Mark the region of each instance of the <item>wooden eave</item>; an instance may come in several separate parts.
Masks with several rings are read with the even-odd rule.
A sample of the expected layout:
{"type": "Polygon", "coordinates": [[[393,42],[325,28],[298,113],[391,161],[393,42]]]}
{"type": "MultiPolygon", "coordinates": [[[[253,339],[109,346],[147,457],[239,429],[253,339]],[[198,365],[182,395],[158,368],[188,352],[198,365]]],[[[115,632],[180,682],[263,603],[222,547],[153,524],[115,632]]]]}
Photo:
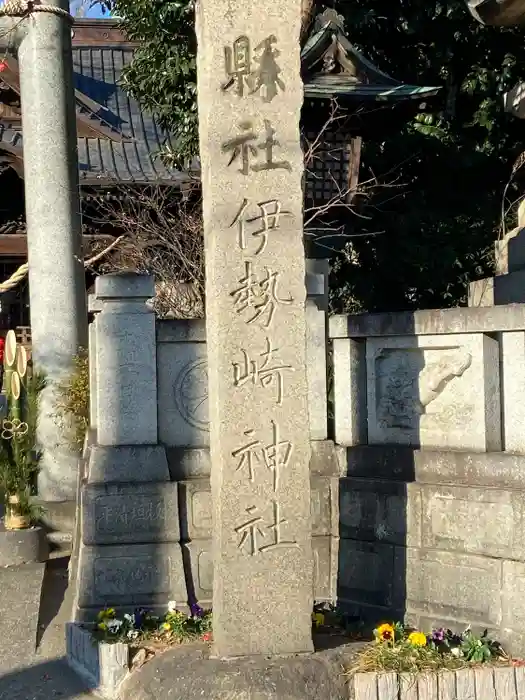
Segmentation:
{"type": "Polygon", "coordinates": [[[134,41],[130,41],[121,27],[120,28],[118,19],[94,19],[76,18],[72,30],[72,43],[74,47],[121,46],[136,48],[140,46],[140,42],[134,41]]]}
{"type": "Polygon", "coordinates": [[[313,32],[303,46],[301,53],[301,64],[306,97],[325,99],[332,97],[345,97],[362,101],[375,101],[379,100],[387,102],[416,99],[433,96],[441,89],[437,87],[421,87],[404,84],[381,70],[354,47],[345,34],[343,18],[334,9],[328,9],[316,18],[313,32]]]}
{"type": "MultiPolygon", "coordinates": [[[[27,257],[27,237],[25,233],[21,232],[14,233],[0,234],[0,257],[27,257]]],[[[84,244],[89,244],[99,242],[105,242],[109,245],[114,240],[113,236],[102,234],[94,234],[92,235],[83,235],[83,240],[84,244]]]]}

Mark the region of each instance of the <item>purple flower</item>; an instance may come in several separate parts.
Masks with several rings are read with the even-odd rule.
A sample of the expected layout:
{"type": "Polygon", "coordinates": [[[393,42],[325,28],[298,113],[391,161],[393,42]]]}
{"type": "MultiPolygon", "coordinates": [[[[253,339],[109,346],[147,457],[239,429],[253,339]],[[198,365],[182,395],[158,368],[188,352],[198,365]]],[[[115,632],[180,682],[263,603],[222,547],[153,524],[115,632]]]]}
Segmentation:
{"type": "Polygon", "coordinates": [[[143,608],[139,608],[135,610],[135,625],[137,628],[141,628],[144,622],[146,612],[143,608]]]}
{"type": "Polygon", "coordinates": [[[193,604],[190,604],[191,615],[194,617],[201,617],[205,614],[204,613],[203,609],[196,603],[191,603],[193,604]]]}
{"type": "Polygon", "coordinates": [[[444,641],[445,637],[445,630],[444,628],[440,628],[432,631],[432,641],[435,643],[441,643],[444,641]]]}

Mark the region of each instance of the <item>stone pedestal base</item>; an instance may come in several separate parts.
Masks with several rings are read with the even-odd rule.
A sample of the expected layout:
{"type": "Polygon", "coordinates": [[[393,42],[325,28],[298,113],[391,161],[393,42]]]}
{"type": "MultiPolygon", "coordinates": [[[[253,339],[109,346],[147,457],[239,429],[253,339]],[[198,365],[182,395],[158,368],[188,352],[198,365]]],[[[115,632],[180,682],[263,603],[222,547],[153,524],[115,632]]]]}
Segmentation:
{"type": "Polygon", "coordinates": [[[75,592],[73,617],[74,621],[92,621],[103,606],[117,607],[122,610],[132,610],[136,607],[157,608],[164,612],[170,600],[185,601],[187,597],[180,543],[177,485],[169,481],[169,474],[165,451],[159,446],[103,447],[97,445],[90,448],[87,477],[80,489],[79,517],[80,523],[74,555],[74,588],[75,592]]]}
{"type": "Polygon", "coordinates": [[[23,564],[43,562],[47,559],[48,552],[48,548],[44,532],[41,527],[35,527],[23,530],[6,530],[2,522],[0,522],[0,568],[11,566],[18,566],[23,564]]]}
{"type": "Polygon", "coordinates": [[[227,661],[209,658],[209,649],[205,645],[181,647],[171,650],[153,659],[131,675],[121,688],[122,696],[144,700],[155,700],[168,697],[172,700],[249,700],[321,700],[349,700],[348,680],[343,674],[343,668],[348,662],[352,652],[345,646],[312,654],[284,657],[247,657],[227,661]]]}

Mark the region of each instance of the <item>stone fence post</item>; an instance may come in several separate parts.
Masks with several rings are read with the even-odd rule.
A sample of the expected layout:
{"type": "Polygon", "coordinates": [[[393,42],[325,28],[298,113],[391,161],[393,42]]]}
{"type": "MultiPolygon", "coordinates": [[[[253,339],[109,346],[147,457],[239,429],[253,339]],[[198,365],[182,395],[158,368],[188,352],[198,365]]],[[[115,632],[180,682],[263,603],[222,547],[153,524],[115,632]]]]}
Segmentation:
{"type": "Polygon", "coordinates": [[[75,620],[92,620],[98,609],[107,605],[131,610],[138,605],[164,609],[170,599],[183,600],[186,594],[180,543],[177,484],[170,482],[168,465],[164,447],[157,444],[157,388],[155,315],[145,304],[155,294],[153,277],[128,273],[100,276],[95,283],[96,303],[91,302],[91,311],[98,311],[90,333],[91,388],[94,392],[92,407],[96,422],[96,443],[90,447],[87,477],[80,490],[80,541],[75,586],[75,620]]]}
{"type": "Polygon", "coordinates": [[[96,322],[97,372],[98,377],[97,406],[96,410],[98,423],[97,439],[98,445],[140,445],[157,444],[157,397],[155,315],[146,305],[146,301],[155,295],[154,281],[152,277],[130,273],[119,273],[97,277],[95,291],[101,309],[96,322]]]}

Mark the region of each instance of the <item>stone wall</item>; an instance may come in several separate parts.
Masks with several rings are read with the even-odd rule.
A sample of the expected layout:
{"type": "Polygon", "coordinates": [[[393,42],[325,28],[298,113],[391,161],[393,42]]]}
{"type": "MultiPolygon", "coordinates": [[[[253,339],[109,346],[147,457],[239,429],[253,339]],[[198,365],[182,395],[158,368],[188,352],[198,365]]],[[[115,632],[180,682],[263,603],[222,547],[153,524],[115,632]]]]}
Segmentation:
{"type": "MultiPolygon", "coordinates": [[[[375,620],[401,616],[416,624],[486,627],[518,651],[525,652],[523,592],[525,569],[525,305],[501,306],[381,315],[336,316],[330,319],[330,335],[333,345],[335,443],[331,441],[327,416],[326,329],[326,274],[311,260],[308,282],[307,372],[312,454],[310,469],[316,600],[338,600],[354,613],[375,620]]],[[[209,434],[208,430],[206,337],[200,321],[156,321],[145,313],[144,298],[124,279],[99,282],[99,299],[90,301],[96,316],[90,335],[92,422],[96,433],[81,494],[78,607],[90,611],[101,603],[135,602],[198,599],[204,606],[211,602],[212,581],[209,434]],[[136,562],[143,561],[144,578],[136,562]]]]}
{"type": "Polygon", "coordinates": [[[336,442],[343,446],[344,477],[340,481],[340,508],[338,598],[349,610],[374,620],[398,616],[418,626],[442,625],[454,628],[470,625],[488,630],[514,650],[524,652],[525,590],[525,428],[523,409],[525,393],[525,306],[461,309],[400,314],[332,317],[329,324],[334,351],[335,411],[336,442]]]}
{"type": "MultiPolygon", "coordinates": [[[[82,515],[80,569],[84,587],[92,589],[94,585],[82,571],[100,570],[108,556],[117,556],[117,548],[142,543],[143,557],[150,553],[164,565],[167,557],[171,567],[168,578],[175,582],[172,595],[181,602],[181,576],[186,580],[184,598],[199,601],[203,606],[211,604],[213,570],[211,552],[211,508],[206,337],[204,321],[156,321],[156,334],[148,340],[143,329],[135,336],[135,325],[150,318],[147,313],[139,313],[128,323],[119,307],[130,302],[113,297],[109,300],[90,297],[90,311],[96,315],[90,327],[90,353],[91,423],[95,434],[86,481],[81,490],[82,515]],[[135,486],[122,483],[139,480],[139,474],[119,475],[118,479],[108,474],[108,455],[100,447],[110,445],[117,460],[123,455],[124,445],[144,443],[144,431],[149,435],[147,442],[166,452],[170,483],[156,477],[140,502],[134,502],[135,486]],[[117,328],[117,336],[127,341],[109,356],[103,324],[107,316],[117,328]],[[122,375],[124,366],[132,378],[132,386],[121,386],[120,376],[109,392],[107,362],[113,362],[114,375],[122,375]],[[161,543],[168,542],[173,550],[175,538],[179,552],[161,553],[161,543]],[[122,515],[120,501],[128,503],[126,513],[122,515]],[[152,400],[157,409],[155,417],[150,415],[152,400]],[[108,308],[117,310],[108,317],[108,308]],[[154,343],[154,352],[149,349],[148,343],[154,343]],[[151,370],[157,381],[150,381],[151,370]],[[148,433],[154,428],[155,438],[148,433]]],[[[327,398],[327,261],[307,260],[307,377],[312,447],[311,472],[311,504],[314,541],[314,586],[316,600],[334,600],[336,595],[339,466],[332,443],[328,441],[327,398]]],[[[152,585],[146,580],[155,600],[166,598],[168,592],[159,573],[152,585]]],[[[79,594],[77,607],[86,610],[76,616],[81,619],[96,607],[95,595],[85,601],[79,594]]],[[[126,579],[124,569],[115,584],[115,573],[111,572],[112,581],[101,585],[113,596],[116,585],[124,586],[126,579]]],[[[150,468],[133,453],[134,471],[145,472],[150,468]]],[[[275,391],[275,376],[265,383],[266,391],[275,391]]],[[[132,464],[127,458],[122,464],[124,471],[129,471],[132,464]]],[[[104,572],[98,576],[99,583],[105,576],[104,572]]]]}

